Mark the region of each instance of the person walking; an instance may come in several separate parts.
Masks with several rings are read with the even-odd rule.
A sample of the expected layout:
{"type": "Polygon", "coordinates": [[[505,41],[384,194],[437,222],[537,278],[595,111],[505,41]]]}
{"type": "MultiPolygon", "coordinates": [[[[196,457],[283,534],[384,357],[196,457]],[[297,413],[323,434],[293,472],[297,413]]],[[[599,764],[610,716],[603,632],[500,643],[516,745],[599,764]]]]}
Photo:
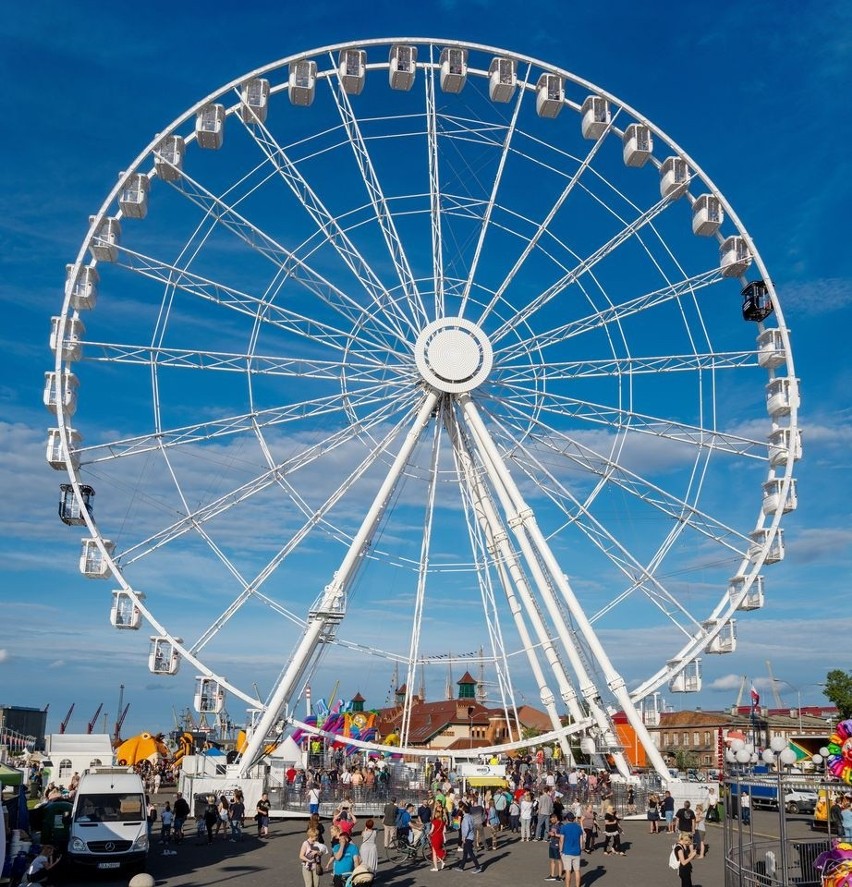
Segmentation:
{"type": "Polygon", "coordinates": [[[647,818],[649,822],[649,833],[654,834],[658,833],[660,820],[659,801],[658,797],[655,793],[651,793],[648,797],[647,808],[647,818]]]}
{"type": "Polygon", "coordinates": [[[665,791],[661,804],[661,811],[665,819],[667,832],[672,834],[675,830],[674,823],[675,804],[674,799],[669,791],[665,791]]]}
{"type": "Polygon", "coordinates": [[[550,822],[550,815],[554,810],[552,789],[548,788],[543,788],[539,795],[538,802],[538,815],[534,837],[535,840],[540,841],[545,840],[550,822]]]}
{"type": "Polygon", "coordinates": [[[565,813],[565,819],[560,828],[559,848],[565,879],[565,887],[571,887],[572,876],[575,882],[575,887],[580,887],[581,879],[580,869],[582,828],[576,821],[574,813],[570,810],[565,813]]]}
{"type": "Polygon", "coordinates": [[[675,830],[679,833],[687,833],[692,837],[694,830],[696,817],[695,813],[691,808],[691,804],[689,800],[685,800],[682,807],[678,809],[675,815],[675,830]]]}
{"type": "Polygon", "coordinates": [[[696,855],[695,849],[692,845],[692,840],[690,835],[686,833],[681,833],[673,849],[673,851],[678,862],[678,871],[681,887],[692,887],[692,861],[696,855]]]}
{"type": "Polygon", "coordinates": [[[370,818],[365,821],[365,824],[361,836],[360,856],[363,864],[375,874],[378,868],[378,853],[376,843],[376,835],[374,819],[370,818]]]}
{"type": "Polygon", "coordinates": [[[750,825],[750,819],[751,805],[749,793],[746,791],[742,791],[740,799],[740,812],[741,820],[744,825],[750,825]]]}
{"type": "Polygon", "coordinates": [[[392,840],[396,832],[396,821],[398,813],[396,798],[392,797],[385,805],[383,811],[383,818],[382,822],[384,831],[384,845],[385,849],[391,846],[392,840]]]}
{"type": "Polygon", "coordinates": [[[343,887],[349,876],[362,861],[357,847],[346,833],[341,829],[340,825],[335,824],[331,826],[332,844],[331,848],[333,883],[333,887],[343,887]]]}
{"type": "Polygon", "coordinates": [[[524,794],[520,802],[520,816],[521,838],[522,843],[531,841],[531,826],[533,807],[533,801],[531,793],[527,790],[524,794]]]}
{"type": "Polygon", "coordinates": [[[265,791],[257,802],[255,818],[257,823],[258,838],[264,838],[268,837],[268,833],[270,805],[268,795],[265,791]]]}
{"type": "Polygon", "coordinates": [[[703,804],[698,804],[695,809],[695,818],[693,834],[693,845],[696,851],[696,858],[700,859],[704,858],[705,852],[705,841],[706,819],[703,804]]]}
{"type": "Polygon", "coordinates": [[[188,803],[181,792],[177,792],[173,810],[173,826],[172,830],[175,843],[181,843],[185,837],[183,831],[186,820],[189,816],[190,810],[188,803]]]}
{"type": "Polygon", "coordinates": [[[560,850],[560,822],[556,813],[551,813],[549,817],[548,844],[549,875],[544,879],[550,881],[561,881],[563,876],[562,865],[560,850]]]}
{"type": "Polygon", "coordinates": [[[582,811],[580,822],[584,835],[583,851],[587,853],[592,853],[595,848],[597,833],[598,830],[596,816],[593,805],[587,804],[582,811]]]}
{"type": "Polygon", "coordinates": [[[471,860],[473,866],[472,873],[480,873],[482,870],[474,851],[475,826],[470,812],[470,808],[466,801],[459,805],[462,813],[461,827],[460,829],[463,848],[462,857],[458,865],[459,870],[464,871],[467,860],[471,860]]]}
{"type": "Polygon", "coordinates": [[[604,832],[605,842],[604,851],[606,855],[614,854],[625,856],[626,855],[622,849],[620,839],[620,835],[621,831],[619,819],[612,804],[607,804],[605,808],[604,817],[604,832]],[[609,848],[612,841],[612,849],[609,848]]]}
{"type": "Polygon", "coordinates": [[[316,829],[308,828],[306,837],[300,848],[299,857],[305,887],[319,887],[319,878],[322,871],[321,864],[323,849],[322,845],[318,842],[318,835],[316,829]]]}
{"type": "Polygon", "coordinates": [[[443,870],[445,863],[446,851],[444,847],[445,839],[445,829],[446,823],[444,807],[436,801],[432,813],[429,837],[432,854],[433,866],[431,870],[434,871],[443,870]]]}

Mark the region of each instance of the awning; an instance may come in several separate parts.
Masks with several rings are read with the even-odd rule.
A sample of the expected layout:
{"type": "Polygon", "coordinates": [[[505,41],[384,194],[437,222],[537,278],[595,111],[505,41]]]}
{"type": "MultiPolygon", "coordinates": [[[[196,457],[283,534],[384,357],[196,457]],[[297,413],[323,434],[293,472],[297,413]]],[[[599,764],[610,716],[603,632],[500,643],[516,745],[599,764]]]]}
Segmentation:
{"type": "Polygon", "coordinates": [[[20,785],[23,781],[23,771],[0,764],[0,784],[7,786],[20,785]]]}
{"type": "Polygon", "coordinates": [[[506,788],[508,784],[505,778],[494,776],[476,776],[466,778],[466,781],[469,786],[476,787],[495,787],[506,788]]]}

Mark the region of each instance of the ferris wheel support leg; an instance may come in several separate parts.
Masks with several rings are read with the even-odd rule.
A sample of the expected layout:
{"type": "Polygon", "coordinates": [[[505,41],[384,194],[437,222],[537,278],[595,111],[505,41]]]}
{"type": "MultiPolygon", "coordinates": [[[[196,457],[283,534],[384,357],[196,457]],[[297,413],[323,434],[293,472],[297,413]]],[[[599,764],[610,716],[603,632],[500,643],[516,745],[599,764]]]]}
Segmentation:
{"type": "Polygon", "coordinates": [[[332,580],[326,587],[318,604],[315,608],[317,615],[309,619],[306,632],[274,690],[241,758],[240,775],[245,776],[250,768],[261,755],[267,736],[287,704],[295,688],[317,649],[325,628],[341,621],[345,612],[346,592],[363,560],[363,553],[370,540],[412,452],[438,401],[438,395],[432,391],[425,398],[390,468],[332,580]]]}
{"type": "MultiPolygon", "coordinates": [[[[539,690],[539,695],[555,731],[563,728],[556,706],[554,694],[548,685],[536,653],[536,648],[525,623],[522,608],[514,589],[523,597],[529,597],[527,581],[494,507],[482,482],[473,468],[472,459],[455,422],[451,420],[448,425],[460,465],[473,502],[480,525],[485,535],[487,544],[494,558],[511,613],[539,690]]],[[[572,714],[578,721],[584,717],[576,701],[576,695],[565,677],[565,685],[561,688],[564,696],[573,700],[572,714]]],[[[573,763],[573,756],[566,735],[559,737],[560,746],[567,760],[573,763]]],[[[552,658],[557,658],[545,631],[538,636],[546,655],[549,648],[552,658]]]]}
{"type": "MultiPolygon", "coordinates": [[[[590,709],[605,737],[614,741],[614,730],[609,716],[600,705],[597,691],[587,672],[551,592],[550,584],[540,573],[539,562],[547,567],[551,580],[560,591],[579,630],[600,665],[609,689],[619,703],[645,750],[647,759],[662,778],[667,781],[670,776],[661,756],[631,700],[623,679],[615,669],[596,635],[535,519],[534,512],[526,503],[506,466],[475,405],[468,395],[462,395],[459,399],[466,419],[482,452],[484,462],[511,518],[510,522],[530,566],[537,578],[540,593],[559,632],[572,665],[581,683],[581,690],[590,709]]],[[[618,768],[624,775],[629,775],[629,767],[622,753],[618,752],[613,756],[618,768]]]]}

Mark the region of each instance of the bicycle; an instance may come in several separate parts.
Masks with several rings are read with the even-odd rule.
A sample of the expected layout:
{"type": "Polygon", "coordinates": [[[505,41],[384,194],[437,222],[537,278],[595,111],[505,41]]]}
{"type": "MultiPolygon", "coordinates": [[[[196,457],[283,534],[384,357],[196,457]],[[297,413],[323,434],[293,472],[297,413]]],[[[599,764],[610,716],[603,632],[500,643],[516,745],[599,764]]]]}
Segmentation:
{"type": "Polygon", "coordinates": [[[392,836],[390,844],[385,849],[385,854],[389,862],[395,863],[405,860],[413,862],[421,856],[427,863],[432,861],[432,850],[431,845],[425,835],[417,840],[416,844],[412,844],[405,838],[401,838],[398,834],[392,836]]]}

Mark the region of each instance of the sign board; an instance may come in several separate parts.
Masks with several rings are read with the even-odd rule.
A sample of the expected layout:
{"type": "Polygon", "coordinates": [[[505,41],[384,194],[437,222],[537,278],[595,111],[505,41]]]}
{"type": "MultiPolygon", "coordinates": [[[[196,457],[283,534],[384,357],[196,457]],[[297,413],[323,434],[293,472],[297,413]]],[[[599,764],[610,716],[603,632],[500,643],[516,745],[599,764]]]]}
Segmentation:
{"type": "Polygon", "coordinates": [[[479,764],[466,762],[468,763],[459,763],[456,770],[458,776],[465,778],[476,777],[487,777],[491,776],[504,778],[506,774],[506,766],[501,764],[479,764]]]}

